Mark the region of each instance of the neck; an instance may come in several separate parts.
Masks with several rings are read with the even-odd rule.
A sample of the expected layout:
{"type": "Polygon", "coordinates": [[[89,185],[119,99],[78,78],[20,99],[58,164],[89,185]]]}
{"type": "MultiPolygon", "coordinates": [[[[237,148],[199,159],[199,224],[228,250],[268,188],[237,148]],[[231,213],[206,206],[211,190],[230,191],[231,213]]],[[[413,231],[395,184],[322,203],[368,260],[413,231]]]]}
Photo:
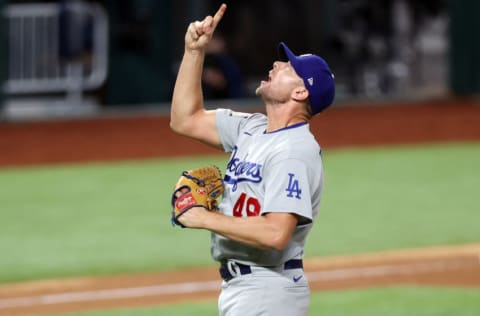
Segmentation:
{"type": "Polygon", "coordinates": [[[308,115],[296,107],[280,106],[270,106],[266,105],[268,121],[266,132],[270,132],[300,123],[308,121],[308,115]]]}

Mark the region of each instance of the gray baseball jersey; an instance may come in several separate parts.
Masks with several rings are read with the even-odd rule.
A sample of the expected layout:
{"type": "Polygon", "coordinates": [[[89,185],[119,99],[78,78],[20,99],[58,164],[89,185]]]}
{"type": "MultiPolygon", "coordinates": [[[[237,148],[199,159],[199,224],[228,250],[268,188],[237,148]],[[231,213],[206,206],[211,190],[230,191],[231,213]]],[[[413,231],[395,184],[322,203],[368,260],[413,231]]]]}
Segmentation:
{"type": "Polygon", "coordinates": [[[224,176],[225,191],[219,207],[223,214],[237,217],[258,216],[268,213],[293,213],[299,215],[300,220],[287,247],[283,251],[259,249],[240,243],[216,234],[212,234],[212,257],[218,261],[232,259],[245,264],[261,266],[277,266],[288,260],[303,257],[305,240],[319,209],[323,182],[322,160],[320,147],[309,129],[308,123],[297,124],[266,134],[267,118],[264,114],[247,114],[219,108],[216,112],[216,122],[221,141],[226,152],[232,152],[224,176]]]}

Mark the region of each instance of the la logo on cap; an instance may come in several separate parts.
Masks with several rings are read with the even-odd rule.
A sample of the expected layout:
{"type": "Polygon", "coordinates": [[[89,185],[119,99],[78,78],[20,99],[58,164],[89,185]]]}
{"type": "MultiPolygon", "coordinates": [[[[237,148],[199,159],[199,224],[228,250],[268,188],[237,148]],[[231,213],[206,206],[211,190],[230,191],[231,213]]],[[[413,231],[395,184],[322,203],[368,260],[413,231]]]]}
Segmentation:
{"type": "Polygon", "coordinates": [[[311,77],[307,79],[308,82],[310,86],[313,86],[313,81],[314,81],[313,77],[311,77]]]}

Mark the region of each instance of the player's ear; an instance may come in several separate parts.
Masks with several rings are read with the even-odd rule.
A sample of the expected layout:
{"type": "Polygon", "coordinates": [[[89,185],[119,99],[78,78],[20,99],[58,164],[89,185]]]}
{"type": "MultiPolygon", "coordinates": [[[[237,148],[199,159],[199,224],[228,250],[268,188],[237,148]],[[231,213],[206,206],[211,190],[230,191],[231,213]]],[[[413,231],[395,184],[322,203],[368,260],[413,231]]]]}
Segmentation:
{"type": "Polygon", "coordinates": [[[294,88],[291,93],[291,98],[296,101],[299,102],[303,102],[307,100],[309,96],[309,93],[307,89],[303,86],[299,86],[295,88],[294,88]]]}

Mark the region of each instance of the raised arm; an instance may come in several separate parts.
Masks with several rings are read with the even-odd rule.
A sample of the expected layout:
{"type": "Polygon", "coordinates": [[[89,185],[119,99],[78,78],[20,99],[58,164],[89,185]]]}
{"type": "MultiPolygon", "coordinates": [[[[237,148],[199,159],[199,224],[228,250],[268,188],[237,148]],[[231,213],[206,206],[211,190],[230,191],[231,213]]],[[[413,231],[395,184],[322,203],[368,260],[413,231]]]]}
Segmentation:
{"type": "Polygon", "coordinates": [[[185,49],[175,85],[172,99],[170,127],[175,133],[198,140],[214,147],[221,148],[221,142],[216,128],[215,115],[215,111],[205,111],[201,84],[201,80],[206,47],[209,43],[216,28],[225,13],[227,6],[223,3],[214,16],[208,16],[202,21],[197,21],[189,24],[185,37],[185,49]]]}

